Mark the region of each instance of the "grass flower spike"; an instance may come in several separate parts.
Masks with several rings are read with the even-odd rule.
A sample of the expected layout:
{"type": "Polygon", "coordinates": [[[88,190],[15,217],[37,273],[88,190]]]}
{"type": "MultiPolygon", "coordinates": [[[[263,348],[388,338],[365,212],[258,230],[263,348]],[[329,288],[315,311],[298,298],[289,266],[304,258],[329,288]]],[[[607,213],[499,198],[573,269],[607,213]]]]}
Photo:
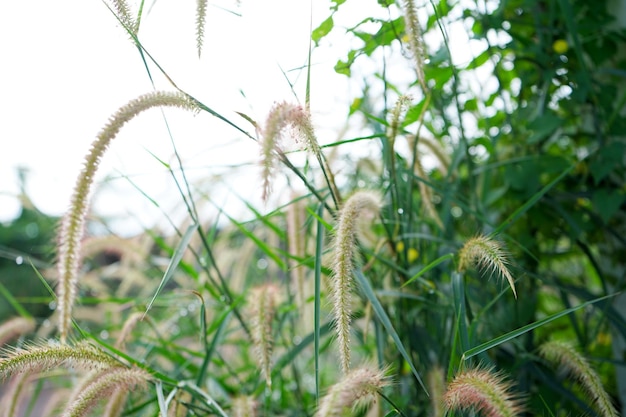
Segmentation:
{"type": "Polygon", "coordinates": [[[427,376],[427,385],[430,396],[431,410],[431,417],[443,417],[445,413],[443,397],[446,388],[445,385],[445,371],[439,366],[435,366],[428,371],[427,376]]]}
{"type": "Polygon", "coordinates": [[[404,5],[405,12],[404,15],[406,36],[407,36],[411,51],[415,60],[416,71],[418,77],[418,81],[422,87],[423,91],[427,91],[424,73],[424,60],[423,56],[424,52],[422,36],[422,32],[417,14],[417,9],[414,0],[405,0],[404,5]]]}
{"type": "Polygon", "coordinates": [[[124,26],[136,36],[138,29],[138,24],[132,16],[131,14],[131,10],[126,0],[112,0],[112,5],[116,13],[117,17],[124,26]]]}
{"type": "Polygon", "coordinates": [[[71,199],[70,208],[63,218],[58,241],[58,259],[57,264],[59,280],[58,290],[59,326],[61,340],[63,344],[67,339],[71,324],[71,315],[76,296],[76,291],[80,262],[82,241],[87,215],[89,198],[97,169],[101,159],[111,142],[126,123],[142,112],[153,107],[167,106],[183,108],[189,110],[195,110],[196,106],[187,95],[180,93],[154,92],[139,97],[131,101],[116,112],[98,135],[85,159],[84,167],[78,177],[71,199]]]}
{"type": "Polygon", "coordinates": [[[206,16],[207,10],[208,0],[197,0],[196,5],[196,41],[198,56],[199,57],[201,56],[202,48],[204,40],[204,32],[206,21],[206,16]]]}
{"type": "Polygon", "coordinates": [[[232,402],[232,413],[233,417],[257,417],[257,409],[258,405],[256,400],[250,396],[239,396],[234,398],[232,402]]]}
{"type": "Polygon", "coordinates": [[[613,405],[609,396],[605,390],[598,375],[585,358],[570,343],[563,341],[552,341],[542,344],[539,348],[539,354],[550,363],[560,366],[571,376],[578,380],[583,389],[593,401],[601,415],[605,417],[616,417],[619,415],[613,405]]]}
{"type": "Polygon", "coordinates": [[[351,314],[350,310],[352,277],[354,267],[353,258],[357,245],[357,221],[366,211],[376,216],[379,212],[382,204],[380,195],[376,192],[363,190],[355,193],[348,199],[340,210],[334,244],[334,254],[332,264],[332,271],[331,288],[333,307],[333,311],[342,368],[345,374],[349,369],[350,363],[350,330],[351,314]]]}
{"type": "Polygon", "coordinates": [[[279,298],[279,288],[273,284],[266,284],[251,290],[250,295],[249,302],[252,312],[252,324],[251,328],[254,348],[257,357],[268,388],[271,388],[271,364],[273,345],[272,324],[279,298]]]}
{"type": "Polygon", "coordinates": [[[6,356],[0,359],[0,380],[5,378],[12,374],[22,372],[37,372],[49,369],[63,365],[66,365],[88,369],[103,369],[112,366],[118,366],[119,362],[95,347],[85,342],[82,342],[74,346],[70,346],[66,344],[44,345],[36,345],[30,346],[25,349],[17,349],[5,350],[6,356]]]}
{"type": "Polygon", "coordinates": [[[136,387],[144,387],[151,378],[151,375],[147,372],[137,368],[129,369],[119,367],[115,367],[108,371],[102,373],[97,377],[78,395],[76,399],[69,403],[61,417],[82,417],[87,416],[94,406],[98,404],[102,399],[111,397],[116,392],[121,389],[128,391],[136,387]]]}
{"type": "Polygon", "coordinates": [[[447,410],[474,410],[488,417],[510,417],[521,415],[522,409],[519,400],[510,392],[511,384],[505,381],[502,375],[485,369],[471,369],[458,374],[449,385],[444,397],[444,403],[447,410]]]}
{"type": "Polygon", "coordinates": [[[488,269],[504,278],[506,278],[516,298],[517,295],[513,278],[508,268],[508,255],[503,248],[501,243],[487,236],[477,236],[468,240],[459,252],[459,258],[458,271],[464,271],[473,266],[477,266],[482,269],[488,269]]]}
{"type": "Polygon", "coordinates": [[[315,133],[309,112],[301,106],[280,101],[273,106],[266,120],[264,128],[259,130],[260,135],[263,188],[262,200],[266,202],[271,192],[271,179],[277,160],[277,156],[283,156],[280,147],[281,138],[285,129],[292,127],[295,134],[295,140],[303,144],[303,148],[307,149],[315,155],[323,170],[335,201],[339,203],[340,199],[333,175],[322,152],[315,133]]]}
{"type": "Polygon", "coordinates": [[[388,385],[388,381],[385,377],[383,371],[364,368],[360,368],[352,371],[344,376],[343,379],[331,387],[328,392],[322,399],[315,417],[337,417],[349,415],[351,410],[367,407],[374,401],[379,390],[388,385]]]}

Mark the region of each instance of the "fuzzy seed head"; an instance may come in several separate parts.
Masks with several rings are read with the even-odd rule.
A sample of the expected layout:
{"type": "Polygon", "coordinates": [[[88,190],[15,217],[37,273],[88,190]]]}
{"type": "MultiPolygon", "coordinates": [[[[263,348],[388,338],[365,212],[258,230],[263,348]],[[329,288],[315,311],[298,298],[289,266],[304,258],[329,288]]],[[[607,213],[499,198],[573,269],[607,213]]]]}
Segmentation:
{"type": "Polygon", "coordinates": [[[208,0],[197,0],[196,9],[196,38],[198,57],[202,56],[201,55],[204,38],[204,32],[206,20],[206,16],[207,10],[208,0]]]}
{"type": "Polygon", "coordinates": [[[81,260],[81,251],[90,195],[96,173],[101,159],[111,142],[126,123],[142,112],[153,107],[170,106],[195,111],[197,107],[193,100],[183,93],[154,92],[139,97],[131,101],[116,112],[101,131],[93,143],[86,157],[82,171],[79,175],[72,195],[69,209],[63,218],[58,239],[57,250],[58,259],[57,264],[59,282],[58,291],[59,326],[61,343],[65,343],[68,337],[71,326],[72,309],[76,298],[78,276],[81,260]]]}
{"type": "Polygon", "coordinates": [[[619,416],[608,394],[602,385],[600,378],[596,372],[590,365],[586,358],[578,352],[572,344],[565,341],[551,341],[542,344],[539,348],[539,354],[549,362],[563,368],[566,372],[577,380],[587,394],[593,401],[600,414],[605,417],[615,417],[619,416]]]}
{"type": "Polygon", "coordinates": [[[517,297],[514,280],[508,268],[509,261],[507,253],[500,242],[489,237],[485,236],[477,236],[468,240],[459,252],[459,260],[458,271],[462,272],[473,266],[495,273],[507,280],[516,298],[517,297]]]}
{"type": "Polygon", "coordinates": [[[346,415],[352,410],[367,407],[376,400],[376,396],[379,390],[388,385],[388,380],[385,378],[384,371],[369,369],[371,368],[360,368],[351,371],[343,377],[341,381],[331,387],[328,392],[322,399],[315,417],[338,417],[346,415]]]}
{"type": "Polygon", "coordinates": [[[82,390],[81,394],[68,404],[61,417],[85,417],[102,399],[111,397],[116,392],[121,389],[129,392],[137,387],[143,389],[151,379],[151,375],[146,371],[136,368],[128,369],[120,367],[115,367],[103,372],[82,390]]]}
{"type": "Polygon", "coordinates": [[[318,156],[321,152],[313,127],[309,113],[301,106],[283,102],[275,104],[270,111],[264,127],[260,132],[261,156],[263,187],[262,199],[266,202],[271,191],[271,183],[272,175],[276,165],[277,156],[280,151],[281,139],[286,128],[291,127],[296,134],[296,141],[304,141],[304,145],[318,156]]]}
{"type": "Polygon", "coordinates": [[[431,408],[431,417],[442,417],[445,413],[443,397],[446,389],[445,384],[445,375],[444,371],[441,367],[437,366],[430,369],[427,374],[426,382],[430,396],[431,408]]]}
{"type": "Polygon", "coordinates": [[[22,349],[12,349],[4,351],[5,355],[0,360],[0,380],[8,377],[9,375],[22,372],[34,373],[43,371],[64,365],[69,366],[78,367],[84,369],[102,369],[120,364],[111,357],[95,347],[85,342],[81,342],[74,346],[70,346],[66,344],[40,345],[32,345],[22,349]]]}
{"type": "Polygon", "coordinates": [[[112,0],[112,5],[116,13],[119,20],[132,34],[136,35],[138,30],[138,25],[134,18],[133,18],[131,14],[131,10],[126,0],[112,0]]]}
{"type": "Polygon", "coordinates": [[[257,417],[257,409],[258,405],[256,400],[250,396],[239,396],[234,398],[232,404],[232,413],[233,417],[257,417]]]}
{"type": "Polygon", "coordinates": [[[265,284],[251,290],[248,301],[251,311],[252,322],[251,330],[253,341],[253,346],[268,388],[271,388],[271,372],[273,344],[272,324],[279,300],[279,287],[273,284],[265,284]]]}
{"type": "Polygon", "coordinates": [[[116,341],[115,348],[124,350],[126,341],[128,337],[134,329],[137,326],[138,322],[142,320],[144,316],[144,312],[134,312],[129,316],[125,322],[121,331],[116,341]]]}
{"type": "Polygon", "coordinates": [[[363,190],[356,192],[346,200],[340,211],[336,230],[332,268],[331,287],[334,320],[339,347],[342,369],[345,373],[349,370],[350,362],[350,331],[351,313],[350,308],[351,298],[352,276],[354,268],[353,259],[354,253],[357,247],[358,221],[366,212],[376,216],[379,212],[383,202],[378,192],[363,190]]]}
{"type": "Polygon", "coordinates": [[[418,81],[422,87],[423,91],[427,91],[424,74],[424,60],[423,56],[424,52],[422,33],[417,13],[417,8],[414,0],[405,0],[404,5],[405,12],[404,15],[406,35],[407,35],[411,51],[415,60],[416,70],[418,78],[418,81]]]}
{"type": "Polygon", "coordinates": [[[511,384],[503,379],[502,375],[486,369],[471,369],[458,374],[449,385],[444,397],[444,403],[447,410],[473,410],[487,417],[510,417],[521,415],[522,409],[520,402],[511,392],[511,384]]]}

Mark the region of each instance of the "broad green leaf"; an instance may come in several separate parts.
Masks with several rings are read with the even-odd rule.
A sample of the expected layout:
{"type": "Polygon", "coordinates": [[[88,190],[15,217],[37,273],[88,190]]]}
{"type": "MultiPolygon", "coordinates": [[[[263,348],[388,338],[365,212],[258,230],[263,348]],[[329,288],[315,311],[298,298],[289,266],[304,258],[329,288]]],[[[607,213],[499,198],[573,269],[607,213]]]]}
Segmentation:
{"type": "Polygon", "coordinates": [[[494,230],[492,234],[495,235],[499,234],[509,227],[517,220],[527,211],[533,206],[537,203],[537,201],[566,176],[574,167],[573,165],[567,168],[558,176],[534,195],[524,204],[516,210],[498,227],[494,230]]]}
{"type": "Polygon", "coordinates": [[[334,25],[332,14],[325,20],[316,28],[312,31],[311,35],[311,39],[315,42],[316,46],[318,45],[320,40],[327,35],[332,29],[334,25]]]}
{"type": "Polygon", "coordinates": [[[528,144],[534,144],[543,140],[550,136],[563,124],[563,120],[555,114],[548,112],[532,121],[528,126],[532,133],[530,137],[526,140],[528,144]]]}
{"type": "Polygon", "coordinates": [[[612,192],[606,189],[601,189],[594,192],[592,198],[593,205],[596,211],[606,225],[612,217],[619,211],[622,204],[626,198],[624,194],[615,190],[612,192]]]}

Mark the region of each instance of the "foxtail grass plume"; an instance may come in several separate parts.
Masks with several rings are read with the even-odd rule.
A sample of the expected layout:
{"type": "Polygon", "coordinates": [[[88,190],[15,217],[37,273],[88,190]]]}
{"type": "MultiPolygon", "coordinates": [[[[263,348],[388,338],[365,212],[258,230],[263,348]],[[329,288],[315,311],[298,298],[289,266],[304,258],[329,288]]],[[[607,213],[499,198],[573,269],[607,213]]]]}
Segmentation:
{"type": "Polygon", "coordinates": [[[562,368],[572,377],[576,379],[589,397],[593,402],[600,414],[605,417],[615,417],[619,416],[608,394],[605,390],[597,373],[590,365],[586,358],[579,353],[572,344],[565,341],[555,341],[544,342],[539,348],[539,355],[549,362],[562,368]]]}
{"type": "Polygon", "coordinates": [[[233,399],[232,404],[232,417],[257,417],[257,409],[258,405],[256,400],[251,396],[238,396],[233,399]]]}
{"type": "Polygon", "coordinates": [[[35,328],[35,322],[32,318],[19,317],[15,317],[5,321],[5,322],[0,325],[0,347],[4,346],[8,342],[28,333],[32,332],[35,328]]]}
{"type": "Polygon", "coordinates": [[[356,409],[369,407],[376,399],[379,391],[390,383],[385,377],[384,371],[370,369],[365,367],[352,370],[347,374],[337,383],[330,388],[325,396],[321,399],[318,410],[314,417],[338,417],[350,415],[351,411],[356,409]]]}
{"type": "Polygon", "coordinates": [[[291,127],[295,133],[295,140],[303,145],[303,147],[315,155],[323,169],[333,196],[336,202],[340,202],[340,196],[332,173],[322,152],[315,133],[309,112],[301,106],[284,102],[274,104],[268,115],[264,127],[259,130],[260,138],[263,187],[262,199],[266,202],[271,192],[271,179],[279,156],[283,156],[280,144],[285,129],[291,127]]]}
{"type": "MultiPolygon", "coordinates": [[[[286,218],[287,224],[288,241],[289,253],[294,256],[301,259],[305,257],[305,234],[303,230],[305,226],[305,208],[302,200],[295,196],[287,208],[286,218]]],[[[290,260],[290,267],[293,278],[293,291],[299,311],[303,311],[305,304],[305,297],[306,297],[304,284],[305,278],[305,268],[295,260],[290,260]]]]}
{"type": "Polygon", "coordinates": [[[511,391],[511,384],[504,379],[502,375],[491,370],[477,368],[464,371],[457,375],[450,383],[444,396],[444,403],[447,410],[473,410],[487,417],[511,417],[519,415],[524,411],[520,401],[511,391]]]}
{"type": "Polygon", "coordinates": [[[126,340],[137,325],[139,321],[143,320],[145,314],[142,312],[134,312],[125,321],[121,331],[117,338],[115,345],[116,348],[121,350],[125,349],[126,340]]]}
{"type": "Polygon", "coordinates": [[[106,407],[101,417],[119,417],[121,416],[127,401],[130,391],[124,387],[120,387],[111,394],[108,399],[106,407]]]}
{"type": "Polygon", "coordinates": [[[35,373],[64,365],[69,366],[78,367],[84,369],[102,369],[114,366],[118,366],[119,362],[99,349],[85,342],[80,342],[74,346],[70,346],[66,344],[40,345],[32,345],[22,349],[10,349],[4,350],[4,357],[0,358],[0,380],[5,378],[12,374],[23,372],[35,373]]]}
{"type": "Polygon", "coordinates": [[[487,236],[477,236],[468,240],[459,252],[458,272],[462,272],[473,266],[488,270],[499,275],[507,280],[516,298],[517,297],[514,280],[508,268],[508,253],[504,250],[502,245],[499,241],[487,236]]]}
{"type": "Polygon", "coordinates": [[[439,366],[435,366],[428,371],[426,380],[429,396],[430,394],[431,411],[430,415],[433,417],[443,417],[445,413],[445,410],[443,398],[446,390],[445,381],[445,371],[439,366]]]}
{"type": "Polygon", "coordinates": [[[138,24],[131,14],[131,10],[126,0],[112,0],[111,2],[114,9],[117,17],[124,27],[134,35],[136,35],[138,30],[138,24]]]}
{"type": "Polygon", "coordinates": [[[271,370],[273,345],[272,324],[276,311],[276,307],[279,301],[279,288],[273,284],[264,284],[251,290],[248,301],[251,311],[251,333],[253,341],[253,345],[260,367],[268,388],[271,388],[271,370]]]}
{"type": "Polygon", "coordinates": [[[417,13],[417,8],[414,0],[404,0],[404,12],[405,28],[406,34],[415,63],[418,80],[424,92],[428,90],[425,82],[424,69],[424,60],[423,56],[424,52],[422,33],[417,13]]]}
{"type": "Polygon", "coordinates": [[[397,135],[399,127],[403,113],[407,110],[413,98],[409,95],[403,95],[398,98],[392,111],[391,116],[390,128],[389,137],[391,152],[393,155],[393,144],[397,135]]]}
{"type": "Polygon", "coordinates": [[[76,296],[79,269],[81,261],[81,248],[88,208],[88,203],[96,172],[101,159],[111,142],[125,124],[142,112],[150,108],[163,106],[176,107],[194,111],[197,107],[192,99],[184,93],[154,92],[136,98],[121,108],[110,118],[108,122],[98,135],[85,159],[85,163],[74,188],[69,209],[63,218],[59,235],[57,248],[58,256],[57,266],[59,279],[58,291],[59,326],[61,343],[66,342],[71,327],[72,310],[76,296]]]}
{"type": "Polygon", "coordinates": [[[350,333],[351,313],[350,309],[351,299],[352,276],[354,271],[353,259],[357,246],[358,219],[367,212],[375,216],[379,213],[382,203],[380,195],[376,191],[362,190],[356,192],[349,198],[345,202],[339,213],[334,240],[331,283],[331,290],[334,320],[339,348],[342,369],[344,373],[348,372],[350,365],[350,333]]]}
{"type": "Polygon", "coordinates": [[[208,1],[206,0],[196,0],[196,40],[198,56],[199,58],[201,55],[204,38],[204,32],[205,26],[208,1]]]}
{"type": "Polygon", "coordinates": [[[74,400],[69,402],[61,417],[83,417],[88,416],[93,407],[100,403],[103,399],[108,398],[116,392],[121,389],[128,391],[138,388],[144,388],[151,379],[151,375],[146,371],[136,368],[127,369],[120,367],[116,367],[103,372],[91,381],[74,400]]]}

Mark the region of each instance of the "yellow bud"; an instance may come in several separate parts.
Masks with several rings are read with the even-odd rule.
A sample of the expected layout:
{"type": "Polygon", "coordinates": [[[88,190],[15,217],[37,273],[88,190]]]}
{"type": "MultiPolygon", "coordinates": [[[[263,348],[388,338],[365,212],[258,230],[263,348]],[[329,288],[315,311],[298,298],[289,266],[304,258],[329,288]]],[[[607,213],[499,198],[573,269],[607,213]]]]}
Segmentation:
{"type": "Polygon", "coordinates": [[[396,251],[399,252],[403,252],[405,247],[403,242],[401,241],[400,241],[396,243],[396,251]]]}
{"type": "Polygon", "coordinates": [[[409,248],[407,254],[407,259],[409,263],[411,263],[415,261],[419,256],[419,251],[414,248],[409,248]]]}
{"type": "Polygon", "coordinates": [[[563,54],[567,52],[569,48],[568,42],[562,39],[558,39],[553,43],[552,47],[555,53],[559,54],[559,55],[563,54]]]}

